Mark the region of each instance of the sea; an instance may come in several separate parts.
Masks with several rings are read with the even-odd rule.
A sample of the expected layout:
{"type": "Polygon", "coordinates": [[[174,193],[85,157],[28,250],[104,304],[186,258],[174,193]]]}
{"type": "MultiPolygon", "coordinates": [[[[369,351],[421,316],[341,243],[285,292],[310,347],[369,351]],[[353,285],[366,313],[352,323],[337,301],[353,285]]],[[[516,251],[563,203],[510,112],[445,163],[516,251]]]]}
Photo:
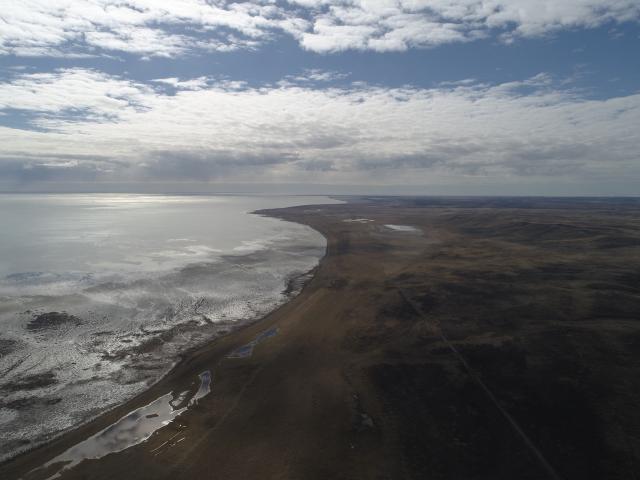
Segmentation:
{"type": "Polygon", "coordinates": [[[160,379],[175,365],[184,351],[226,333],[240,325],[258,319],[296,295],[326,251],[325,237],[309,227],[253,213],[257,209],[337,203],[326,197],[276,196],[187,196],[100,194],[0,194],[0,460],[41,444],[136,395],[160,379]]]}

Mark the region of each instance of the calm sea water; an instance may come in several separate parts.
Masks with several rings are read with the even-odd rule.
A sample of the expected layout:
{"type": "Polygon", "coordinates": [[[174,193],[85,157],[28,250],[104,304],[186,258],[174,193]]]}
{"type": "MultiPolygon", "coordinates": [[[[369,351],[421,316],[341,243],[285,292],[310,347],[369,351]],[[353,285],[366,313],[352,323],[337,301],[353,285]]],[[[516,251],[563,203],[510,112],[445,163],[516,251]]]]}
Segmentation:
{"type": "Polygon", "coordinates": [[[169,370],[186,347],[208,340],[240,323],[263,315],[288,299],[287,285],[313,268],[325,251],[324,237],[306,226],[251,214],[255,209],[335,202],[321,197],[148,196],[142,195],[0,195],[0,422],[0,459],[42,442],[143,390],[169,370]]]}

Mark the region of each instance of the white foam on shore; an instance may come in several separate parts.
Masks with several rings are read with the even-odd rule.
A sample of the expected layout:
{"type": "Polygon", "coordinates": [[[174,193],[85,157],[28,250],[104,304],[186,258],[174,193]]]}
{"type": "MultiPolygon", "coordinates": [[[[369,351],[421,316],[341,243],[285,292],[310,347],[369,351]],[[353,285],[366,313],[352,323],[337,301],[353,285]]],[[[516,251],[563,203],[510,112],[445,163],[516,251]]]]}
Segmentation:
{"type": "Polygon", "coordinates": [[[392,230],[400,232],[420,232],[421,230],[413,226],[403,225],[402,225],[385,224],[384,226],[392,230]]]}
{"type": "Polygon", "coordinates": [[[343,222],[348,223],[366,223],[373,222],[373,220],[365,218],[356,218],[354,219],[346,219],[342,220],[343,222]]]}

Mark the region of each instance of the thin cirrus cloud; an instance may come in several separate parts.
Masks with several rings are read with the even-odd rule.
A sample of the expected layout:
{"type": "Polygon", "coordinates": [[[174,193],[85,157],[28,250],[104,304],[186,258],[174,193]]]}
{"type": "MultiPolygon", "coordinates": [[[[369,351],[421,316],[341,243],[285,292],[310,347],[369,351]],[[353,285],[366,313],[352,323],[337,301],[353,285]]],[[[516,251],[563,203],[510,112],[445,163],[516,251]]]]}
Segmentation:
{"type": "Polygon", "coordinates": [[[591,28],[607,23],[637,22],[640,17],[640,4],[635,0],[383,0],[291,0],[287,1],[255,0],[245,2],[190,0],[159,1],[155,0],[61,0],[53,2],[46,0],[4,0],[0,23],[0,55],[74,57],[102,55],[121,52],[146,57],[174,57],[202,52],[254,49],[282,35],[291,37],[307,50],[324,53],[348,50],[401,51],[410,48],[426,48],[454,42],[467,42],[494,35],[508,42],[519,37],[535,37],[570,28],[591,28]]]}
{"type": "MultiPolygon", "coordinates": [[[[10,82],[0,85],[0,110],[19,112],[29,121],[26,128],[0,127],[0,178],[17,182],[36,180],[153,181],[199,181],[208,180],[326,182],[365,182],[384,177],[388,182],[421,183],[436,175],[509,177],[638,178],[640,171],[637,154],[640,149],[640,94],[600,100],[583,98],[546,73],[521,81],[489,85],[470,80],[429,88],[406,87],[396,88],[356,83],[341,87],[286,82],[259,87],[208,78],[183,79],[163,78],[149,85],[90,69],[72,68],[46,73],[18,73],[10,82]]],[[[321,70],[306,73],[323,79],[321,70]]]]}

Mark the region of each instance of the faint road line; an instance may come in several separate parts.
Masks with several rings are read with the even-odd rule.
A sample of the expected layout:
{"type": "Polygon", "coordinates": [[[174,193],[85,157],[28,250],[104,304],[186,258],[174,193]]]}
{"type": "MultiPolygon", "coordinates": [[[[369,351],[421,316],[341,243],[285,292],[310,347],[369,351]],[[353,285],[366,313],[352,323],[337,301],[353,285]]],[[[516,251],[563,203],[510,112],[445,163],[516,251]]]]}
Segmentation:
{"type": "MultiPolygon", "coordinates": [[[[562,478],[539,450],[513,417],[502,407],[497,398],[489,388],[467,362],[463,356],[449,340],[443,332],[439,322],[436,325],[437,334],[458,359],[468,374],[482,390],[499,411],[522,440],[527,447],[540,463],[544,470],[548,473],[549,477],[555,480],[562,480],[562,478]]],[[[426,316],[418,304],[415,303],[406,293],[403,289],[398,288],[399,293],[405,302],[422,318],[426,318],[426,316]]]]}

